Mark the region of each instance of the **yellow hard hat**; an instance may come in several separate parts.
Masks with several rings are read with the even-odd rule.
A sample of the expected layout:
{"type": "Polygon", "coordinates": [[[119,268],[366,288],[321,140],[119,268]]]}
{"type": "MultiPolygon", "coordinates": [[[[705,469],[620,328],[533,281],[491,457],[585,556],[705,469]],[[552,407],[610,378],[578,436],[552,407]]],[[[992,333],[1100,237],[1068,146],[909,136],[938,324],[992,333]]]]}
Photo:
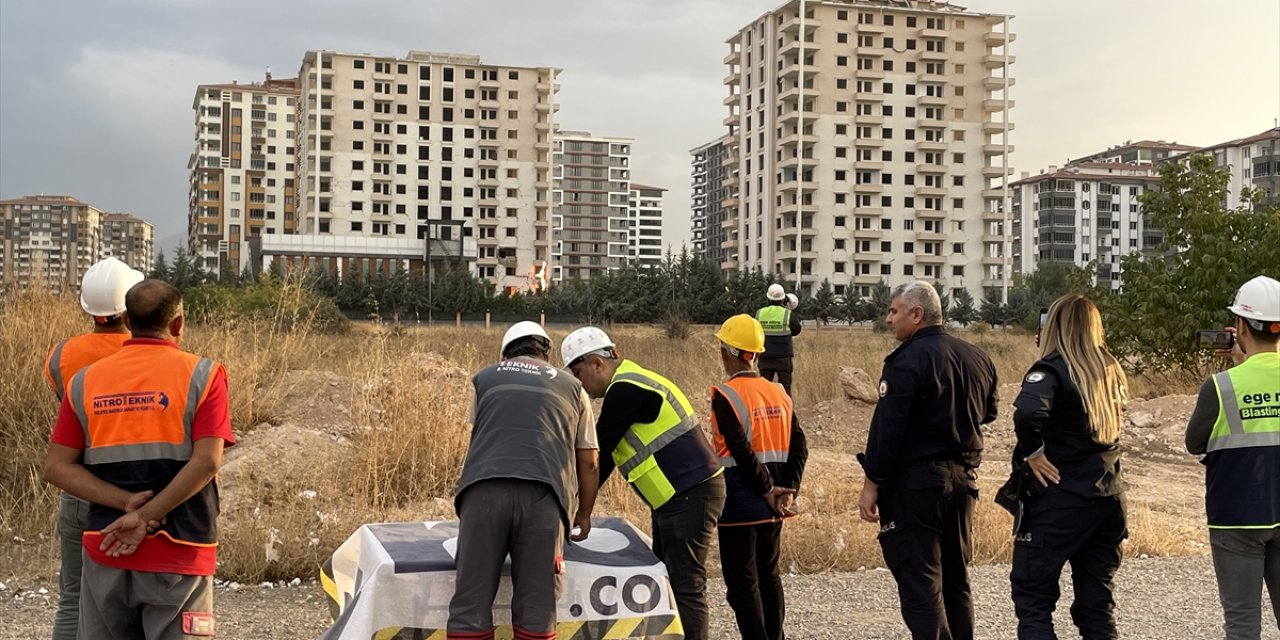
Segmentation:
{"type": "Polygon", "coordinates": [[[753,317],[747,314],[738,314],[725,321],[715,335],[722,343],[740,351],[752,353],[761,353],[765,352],[764,337],[764,332],[761,324],[753,317]]]}

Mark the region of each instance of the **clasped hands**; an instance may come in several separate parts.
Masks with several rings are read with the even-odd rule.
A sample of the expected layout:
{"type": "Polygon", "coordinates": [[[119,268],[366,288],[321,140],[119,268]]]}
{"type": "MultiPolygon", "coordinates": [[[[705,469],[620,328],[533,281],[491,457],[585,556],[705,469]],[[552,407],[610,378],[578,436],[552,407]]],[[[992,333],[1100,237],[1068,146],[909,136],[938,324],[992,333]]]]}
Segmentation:
{"type": "Polygon", "coordinates": [[[798,514],[794,507],[794,501],[796,493],[796,489],[775,486],[767,493],[763,497],[773,512],[779,516],[784,517],[790,517],[798,514]]]}
{"type": "Polygon", "coordinates": [[[130,555],[136,551],[148,534],[154,533],[165,523],[164,519],[156,520],[145,520],[137,512],[155,495],[153,491],[148,490],[131,494],[125,505],[125,514],[117,519],[101,531],[103,539],[98,549],[110,557],[118,557],[130,555]]]}

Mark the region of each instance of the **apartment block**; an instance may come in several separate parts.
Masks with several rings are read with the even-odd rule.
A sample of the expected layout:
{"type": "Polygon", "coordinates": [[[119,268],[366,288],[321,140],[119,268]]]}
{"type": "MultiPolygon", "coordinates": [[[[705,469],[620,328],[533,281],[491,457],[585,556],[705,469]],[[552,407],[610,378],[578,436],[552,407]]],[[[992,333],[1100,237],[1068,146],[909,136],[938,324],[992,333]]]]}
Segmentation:
{"type": "Polygon", "coordinates": [[[728,42],[727,68],[728,180],[737,190],[723,203],[728,218],[722,265],[728,270],[758,267],[781,274],[793,290],[812,291],[825,277],[838,293],[866,296],[875,283],[928,278],[950,291],[965,288],[975,295],[1007,286],[1010,269],[1009,166],[1012,98],[1010,16],[970,12],[950,3],[919,0],[818,0],[787,2],[740,29],[728,42]]]}
{"type": "Polygon", "coordinates": [[[664,255],[663,228],[663,199],[666,189],[632,182],[630,186],[628,213],[628,235],[629,257],[632,265],[639,266],[657,266],[662,262],[664,255]]]}
{"type": "Polygon", "coordinates": [[[154,228],[150,223],[126,213],[107,213],[103,215],[102,248],[102,257],[115,257],[133,268],[145,273],[149,271],[153,263],[155,247],[155,235],[154,228]]]}
{"type": "Polygon", "coordinates": [[[1151,223],[1150,217],[1142,212],[1139,197],[1159,183],[1157,168],[1154,163],[1085,160],[1059,168],[1053,167],[1039,175],[1024,178],[1014,183],[1014,270],[1030,274],[1041,264],[1056,263],[1083,267],[1096,259],[1099,281],[1107,283],[1114,291],[1121,286],[1121,258],[1134,252],[1153,253],[1164,237],[1151,223]]]}
{"type": "Polygon", "coordinates": [[[189,189],[188,250],[205,270],[221,277],[236,277],[250,266],[247,242],[260,236],[290,234],[297,230],[295,174],[298,86],[297,79],[273,79],[268,71],[263,82],[199,85],[192,104],[195,115],[195,147],[188,161],[189,189]]]}
{"type": "Polygon", "coordinates": [[[1254,135],[1188,151],[1169,157],[1169,161],[1181,161],[1193,153],[1208,153],[1213,155],[1218,166],[1230,168],[1229,194],[1225,207],[1234,209],[1241,206],[1243,189],[1248,188],[1265,192],[1261,203],[1263,206],[1280,205],[1280,126],[1254,135]]]}
{"type": "Polygon", "coordinates": [[[53,195],[36,195],[0,201],[0,284],[21,287],[47,287],[55,291],[76,290],[85,271],[103,256],[103,211],[69,196],[53,195]]]}
{"type": "Polygon", "coordinates": [[[632,256],[630,205],[632,188],[630,178],[630,159],[633,140],[629,138],[598,136],[579,131],[563,131],[555,135],[553,234],[554,241],[552,276],[555,281],[571,279],[589,280],[593,275],[622,267],[632,256]]]}
{"type": "MultiPolygon", "coordinates": [[[[299,74],[299,108],[297,154],[299,233],[309,238],[367,238],[371,253],[361,259],[391,260],[405,268],[420,262],[428,269],[465,268],[507,290],[530,291],[545,285],[551,246],[551,140],[558,68],[485,65],[478,56],[412,51],[401,58],[314,50],[306,53],[299,74]]],[[[267,237],[260,243],[263,254],[292,255],[327,267],[344,264],[319,241],[306,256],[297,241],[267,237]]]]}
{"type": "MultiPolygon", "coordinates": [[[[727,230],[726,222],[733,223],[725,214],[725,201],[736,196],[737,180],[728,180],[727,159],[731,142],[728,136],[722,137],[692,149],[691,198],[692,251],[713,264],[722,265],[724,261],[727,230]]],[[[731,202],[731,206],[737,206],[737,202],[731,202]]]]}

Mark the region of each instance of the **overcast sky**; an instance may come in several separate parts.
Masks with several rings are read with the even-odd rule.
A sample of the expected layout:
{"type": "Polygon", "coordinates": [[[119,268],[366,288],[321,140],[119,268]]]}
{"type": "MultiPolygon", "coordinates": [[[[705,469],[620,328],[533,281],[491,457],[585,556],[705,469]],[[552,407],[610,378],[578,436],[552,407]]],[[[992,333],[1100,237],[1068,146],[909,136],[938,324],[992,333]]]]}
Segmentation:
{"type": "MultiPolygon", "coordinates": [[[[372,0],[340,2],[332,0],[66,0],[4,0],[0,5],[0,199],[38,193],[70,194],[107,211],[129,211],[154,223],[167,248],[186,232],[188,154],[193,150],[193,94],[198,83],[259,80],[268,65],[277,78],[296,75],[304,50],[322,49],[402,57],[409,49],[479,54],[485,63],[562,67],[559,124],[564,128],[634,138],[633,180],[669,188],[666,210],[668,240],[677,247],[689,238],[689,149],[723,133],[726,39],[751,20],[781,4],[781,0],[372,0]]],[[[1205,145],[1262,132],[1280,117],[1280,8],[1278,0],[1035,0],[969,0],[969,10],[1014,14],[1013,77],[1014,169],[1033,172],[1123,141],[1149,138],[1205,145]]]]}

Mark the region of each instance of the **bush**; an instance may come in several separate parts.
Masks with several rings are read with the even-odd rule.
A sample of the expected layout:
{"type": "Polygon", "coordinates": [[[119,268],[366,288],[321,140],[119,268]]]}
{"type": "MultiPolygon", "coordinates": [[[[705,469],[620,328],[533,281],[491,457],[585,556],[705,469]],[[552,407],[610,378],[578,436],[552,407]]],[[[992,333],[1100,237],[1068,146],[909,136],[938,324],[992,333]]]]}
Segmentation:
{"type": "Polygon", "coordinates": [[[968,328],[970,332],[976,335],[984,335],[988,333],[992,330],[992,326],[988,323],[984,321],[981,321],[970,324],[968,328]]]}
{"type": "Polygon", "coordinates": [[[671,310],[667,314],[664,320],[663,325],[664,333],[667,338],[675,340],[684,340],[688,338],[690,334],[690,327],[688,319],[681,311],[671,310]]]}
{"type": "Polygon", "coordinates": [[[254,283],[244,286],[225,284],[206,284],[193,287],[184,294],[184,305],[187,315],[198,322],[209,323],[243,320],[270,322],[277,329],[288,331],[303,327],[313,330],[328,333],[345,331],[349,323],[332,299],[320,295],[299,283],[264,275],[254,283]]]}

